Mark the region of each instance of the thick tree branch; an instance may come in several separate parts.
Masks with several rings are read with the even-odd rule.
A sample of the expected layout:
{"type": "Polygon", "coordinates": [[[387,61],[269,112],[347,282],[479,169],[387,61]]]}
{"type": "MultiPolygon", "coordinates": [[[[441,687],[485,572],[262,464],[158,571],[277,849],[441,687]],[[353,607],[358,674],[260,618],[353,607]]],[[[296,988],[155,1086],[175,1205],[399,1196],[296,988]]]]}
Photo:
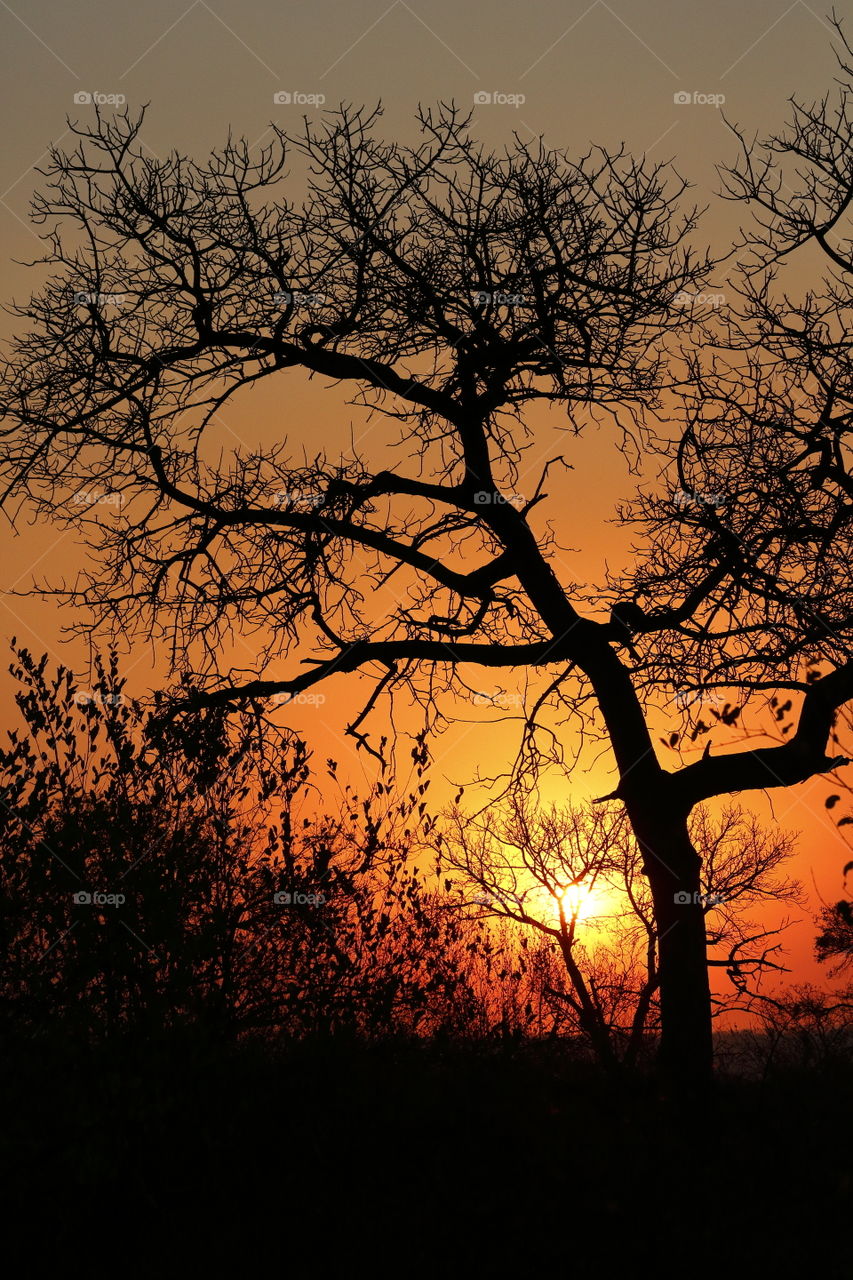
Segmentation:
{"type": "Polygon", "coordinates": [[[791,786],[818,774],[839,768],[852,762],[845,757],[827,757],[826,750],[837,709],[853,697],[853,661],[812,683],[804,696],[796,731],[788,742],[778,746],[714,756],[707,754],[701,759],[672,775],[673,796],[679,806],[690,808],[712,797],[739,791],[791,786]]]}
{"type": "Polygon", "coordinates": [[[311,660],[313,669],[287,680],[259,680],[213,690],[196,690],[181,697],[181,701],[172,708],[172,716],[203,707],[231,705],[284,693],[295,696],[335,674],[352,672],[373,662],[385,664],[410,661],[453,664],[470,663],[493,668],[543,666],[566,660],[566,655],[560,644],[551,640],[515,645],[499,645],[480,643],[447,643],[440,641],[414,639],[394,641],[357,641],[327,660],[311,660]]]}

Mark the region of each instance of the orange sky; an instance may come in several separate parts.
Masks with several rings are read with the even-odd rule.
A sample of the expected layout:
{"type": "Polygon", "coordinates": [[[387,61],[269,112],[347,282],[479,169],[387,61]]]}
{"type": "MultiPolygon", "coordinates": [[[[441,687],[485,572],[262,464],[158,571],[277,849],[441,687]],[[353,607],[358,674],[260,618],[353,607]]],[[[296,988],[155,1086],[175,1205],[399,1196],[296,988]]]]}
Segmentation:
{"type": "MultiPolygon", "coordinates": [[[[707,97],[725,95],[724,112],[751,132],[781,127],[791,93],[807,99],[826,92],[835,70],[823,10],[785,1],[620,0],[570,3],[469,0],[464,6],[444,0],[272,3],[268,0],[158,0],[138,8],[81,0],[72,6],[53,0],[14,0],[0,8],[4,71],[0,84],[7,125],[0,175],[1,293],[23,299],[38,277],[21,262],[38,255],[38,244],[27,224],[27,204],[46,145],[63,138],[66,113],[86,113],[73,99],[76,92],[124,95],[131,107],[151,102],[143,141],[157,155],[174,148],[201,155],[223,141],[228,129],[261,144],[273,119],[290,127],[315,106],[273,101],[275,93],[385,106],[388,136],[411,138],[414,106],[446,98],[473,105],[475,94],[491,94],[493,102],[475,106],[475,129],[486,143],[499,144],[516,130],[523,140],[544,133],[548,143],[582,151],[593,141],[675,161],[680,172],[696,184],[696,201],[709,205],[703,232],[717,253],[730,246],[740,214],[715,198],[715,164],[733,159],[735,148],[720,111],[707,97]]],[[[529,479],[543,450],[568,452],[575,470],[555,476],[548,512],[562,543],[580,549],[561,566],[565,577],[595,579],[605,560],[617,566],[627,541],[611,521],[617,499],[629,495],[632,481],[603,432],[572,443],[556,434],[554,415],[541,419],[542,448],[531,451],[529,479]]],[[[72,535],[41,525],[0,534],[6,573],[0,630],[85,672],[85,646],[62,643],[60,613],[50,603],[13,597],[34,577],[54,579],[73,572],[82,554],[72,535]]],[[[323,441],[328,452],[364,427],[358,413],[320,385],[297,377],[271,381],[230,408],[220,426],[223,445],[264,443],[287,433],[294,445],[323,441]]],[[[816,780],[773,799],[777,819],[805,833],[794,872],[831,901],[837,897],[845,851],[823,804],[827,783],[816,780]]],[[[516,726],[484,724],[481,710],[463,706],[460,721],[435,744],[439,773],[455,780],[500,769],[517,742],[516,726]]],[[[340,731],[368,685],[340,677],[319,690],[326,702],[293,713],[319,751],[361,768],[340,731]]],[[[126,664],[133,692],[144,693],[158,678],[158,656],[137,647],[126,664]]],[[[809,958],[814,929],[808,921],[790,935],[798,979],[821,975],[809,958]]],[[[610,789],[607,757],[590,772],[576,774],[571,787],[576,799],[610,789]]],[[[471,672],[474,688],[492,687],[471,672]]]]}

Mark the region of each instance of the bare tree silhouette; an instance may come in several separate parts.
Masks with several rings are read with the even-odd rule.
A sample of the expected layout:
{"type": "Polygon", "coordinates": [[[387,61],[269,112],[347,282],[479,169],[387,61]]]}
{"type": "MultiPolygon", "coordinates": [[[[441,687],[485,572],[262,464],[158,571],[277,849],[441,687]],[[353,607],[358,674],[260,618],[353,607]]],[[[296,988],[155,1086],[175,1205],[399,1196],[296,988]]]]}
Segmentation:
{"type": "MultiPolygon", "coordinates": [[[[584,1036],[606,1069],[636,1066],[649,1034],[659,1032],[659,944],[653,900],[626,817],[595,808],[542,809],[517,790],[506,814],[487,813],[477,818],[457,810],[432,830],[443,872],[461,873],[460,908],[479,918],[505,918],[551,942],[562,962],[565,981],[559,990],[553,978],[550,995],[564,1007],[570,1029],[584,1036]],[[583,920],[585,904],[592,921],[583,920]]],[[[780,871],[793,850],[794,838],[765,832],[755,818],[730,805],[717,822],[701,807],[691,817],[691,837],[702,859],[701,903],[706,919],[710,965],[725,968],[733,987],[731,995],[716,998],[717,1013],[751,1005],[758,980],[780,969],[778,936],[786,926],[783,920],[774,928],[757,922],[747,913],[767,903],[802,905],[801,887],[780,871]]]]}
{"type": "MultiPolygon", "coordinates": [[[[185,673],[181,707],[224,707],[302,693],[338,673],[376,672],[375,689],[349,731],[373,752],[364,717],[382,693],[405,685],[419,697],[464,687],[463,666],[547,673],[521,751],[537,752],[537,715],[550,699],[606,732],[620,780],[608,799],[624,804],[651,888],[658,937],[663,1069],[684,1087],[703,1089],[711,1073],[712,1040],[700,858],[689,834],[693,807],[728,792],[793,784],[843,763],[825,752],[834,709],[853,696],[846,579],[848,478],[844,453],[846,348],[826,338],[822,371],[813,341],[752,314],[712,330],[686,302],[706,281],[712,262],[691,248],[696,212],[678,210],[686,184],[664,167],[593,149],[579,160],[518,141],[502,155],[487,154],[452,107],[420,114],[421,142],[413,148],[381,141],[374,115],[346,109],[258,153],[232,140],[206,164],[145,154],[136,119],[97,117],[70,152],[52,149],[35,215],[47,228],[49,284],[17,312],[25,323],[3,389],[5,496],[60,521],[88,521],[98,557],[68,594],[94,611],[92,626],[116,622],[168,638],[185,673]],[[572,432],[595,420],[615,427],[615,444],[642,465],[673,450],[657,430],[675,382],[693,381],[675,454],[679,492],[634,508],[643,535],[636,566],[593,588],[562,581],[539,510],[565,459],[551,455],[528,494],[518,495],[519,471],[534,440],[524,412],[539,401],[561,408],[572,432]],[[206,443],[216,416],[243,387],[307,374],[343,385],[415,462],[391,466],[378,431],[372,462],[350,451],[296,463],[285,441],[219,463],[206,443]],[[804,696],[796,732],[785,745],[710,755],[671,772],[657,758],[647,707],[666,686],[705,688],[710,682],[741,690],[788,689],[804,696]],[[224,666],[222,648],[232,628],[261,640],[253,677],[224,666]],[[307,168],[308,198],[289,204],[277,187],[288,156],[307,168]],[[807,686],[798,665],[819,650],[835,669],[807,686]],[[282,678],[279,659],[296,648],[304,668],[282,678]],[[396,605],[380,613],[378,586],[390,584],[396,605]],[[672,355],[680,332],[699,354],[672,355]],[[809,379],[831,388],[820,404],[809,379]],[[111,495],[109,513],[91,494],[111,495]]],[[[839,186],[826,196],[848,207],[839,186]]]]}

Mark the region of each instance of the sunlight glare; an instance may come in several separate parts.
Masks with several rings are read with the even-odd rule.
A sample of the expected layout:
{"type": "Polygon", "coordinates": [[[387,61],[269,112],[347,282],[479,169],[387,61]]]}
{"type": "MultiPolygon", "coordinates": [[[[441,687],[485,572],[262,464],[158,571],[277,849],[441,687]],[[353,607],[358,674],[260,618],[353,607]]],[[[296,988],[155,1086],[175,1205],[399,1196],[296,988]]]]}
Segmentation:
{"type": "Polygon", "coordinates": [[[561,900],[566,916],[578,922],[586,920],[601,911],[601,904],[594,889],[588,885],[581,882],[568,886],[561,894],[561,900]]]}

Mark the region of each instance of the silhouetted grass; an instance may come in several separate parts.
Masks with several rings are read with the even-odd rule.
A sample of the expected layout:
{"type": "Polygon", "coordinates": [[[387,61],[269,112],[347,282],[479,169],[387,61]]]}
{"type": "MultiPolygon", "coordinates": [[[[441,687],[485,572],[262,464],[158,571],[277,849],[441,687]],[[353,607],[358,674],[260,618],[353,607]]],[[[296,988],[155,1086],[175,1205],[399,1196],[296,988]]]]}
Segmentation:
{"type": "Polygon", "coordinates": [[[582,1265],[608,1274],[680,1256],[691,1274],[785,1276],[807,1267],[811,1275],[848,1276],[852,1071],[839,1066],[820,1075],[788,1074],[762,1083],[723,1080],[705,1114],[687,1112],[659,1097],[650,1078],[617,1086],[557,1045],[310,1042],[273,1050],[259,1045],[232,1048],[174,1037],[145,1044],[129,1042],[86,1049],[48,1040],[12,1046],[4,1060],[2,1133],[8,1249],[29,1259],[49,1258],[65,1275],[194,1275],[201,1265],[250,1275],[258,1265],[297,1276],[420,1272],[461,1275],[558,1265],[568,1275],[582,1265]]]}

